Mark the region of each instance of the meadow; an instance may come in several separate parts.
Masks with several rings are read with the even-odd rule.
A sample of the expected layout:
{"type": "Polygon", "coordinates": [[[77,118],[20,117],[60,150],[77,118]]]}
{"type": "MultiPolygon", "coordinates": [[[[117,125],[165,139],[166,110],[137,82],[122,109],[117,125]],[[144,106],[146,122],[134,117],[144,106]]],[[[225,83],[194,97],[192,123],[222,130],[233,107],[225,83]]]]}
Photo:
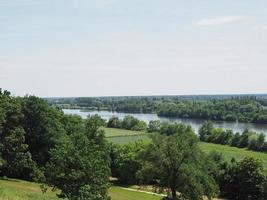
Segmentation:
{"type": "MultiPolygon", "coordinates": [[[[59,198],[55,195],[59,192],[57,191],[52,191],[50,187],[47,192],[43,193],[40,187],[40,184],[36,183],[19,180],[13,179],[1,179],[0,182],[0,200],[59,200],[59,198]]],[[[137,191],[131,191],[126,188],[115,186],[114,186],[109,189],[109,194],[112,200],[159,200],[162,198],[159,196],[155,195],[137,191]]]]}
{"type": "MultiPolygon", "coordinates": [[[[238,161],[244,158],[245,157],[251,157],[261,159],[267,167],[267,154],[265,153],[257,152],[248,150],[244,148],[230,147],[232,146],[216,144],[201,142],[199,142],[200,147],[204,152],[208,153],[214,151],[220,153],[221,153],[225,160],[229,161],[233,158],[238,161]]],[[[146,141],[146,142],[150,140],[149,135],[149,133],[138,131],[133,131],[120,129],[108,128],[104,128],[105,131],[107,139],[112,142],[118,144],[125,144],[134,142],[139,141],[146,141]]]]}

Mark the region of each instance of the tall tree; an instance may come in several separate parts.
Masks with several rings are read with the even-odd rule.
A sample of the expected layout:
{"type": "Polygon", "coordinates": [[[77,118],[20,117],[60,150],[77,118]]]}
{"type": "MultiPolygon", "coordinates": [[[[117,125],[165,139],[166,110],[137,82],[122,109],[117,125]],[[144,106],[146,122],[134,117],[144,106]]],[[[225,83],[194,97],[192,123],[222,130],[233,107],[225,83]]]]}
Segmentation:
{"type": "Polygon", "coordinates": [[[202,199],[205,194],[210,200],[216,193],[217,187],[213,178],[209,174],[207,165],[205,162],[205,157],[201,152],[197,144],[197,139],[195,135],[188,133],[179,133],[169,136],[155,134],[152,138],[152,142],[144,152],[140,155],[143,161],[142,165],[143,167],[138,174],[142,177],[151,178],[145,181],[151,181],[152,178],[159,183],[158,187],[163,187],[170,188],[172,199],[182,198],[194,200],[202,199]]]}
{"type": "Polygon", "coordinates": [[[61,121],[63,114],[54,108],[49,106],[45,101],[37,97],[30,96],[23,99],[22,110],[23,116],[24,114],[23,121],[23,127],[26,133],[25,138],[26,142],[29,146],[30,152],[34,161],[36,161],[39,166],[44,166],[47,161],[49,160],[50,156],[49,150],[53,148],[65,133],[61,121]]]}
{"type": "Polygon", "coordinates": [[[107,191],[110,171],[109,168],[109,160],[108,151],[103,131],[98,128],[100,128],[99,123],[95,123],[96,119],[88,118],[85,131],[71,135],[65,137],[51,152],[52,157],[46,172],[48,183],[59,188],[61,191],[61,197],[66,197],[71,200],[103,200],[107,199],[107,191]]]}

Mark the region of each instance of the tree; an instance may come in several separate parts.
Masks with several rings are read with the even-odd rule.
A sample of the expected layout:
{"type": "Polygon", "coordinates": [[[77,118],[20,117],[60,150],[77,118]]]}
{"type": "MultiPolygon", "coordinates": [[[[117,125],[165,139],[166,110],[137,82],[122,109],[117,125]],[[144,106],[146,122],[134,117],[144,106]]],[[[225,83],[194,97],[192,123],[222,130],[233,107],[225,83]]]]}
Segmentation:
{"type": "Polygon", "coordinates": [[[98,114],[94,114],[96,115],[88,116],[88,118],[86,120],[85,127],[86,125],[86,129],[89,135],[94,136],[98,133],[99,128],[105,126],[106,124],[105,120],[101,118],[98,114]]]}
{"type": "Polygon", "coordinates": [[[212,134],[212,131],[214,127],[213,128],[213,123],[211,121],[207,121],[200,127],[199,132],[199,137],[201,141],[207,141],[208,137],[212,134]]]}
{"type": "Polygon", "coordinates": [[[158,181],[158,186],[163,187],[170,188],[172,199],[177,199],[177,197],[194,200],[202,199],[205,194],[210,199],[216,194],[217,188],[214,180],[209,173],[204,154],[202,153],[197,144],[197,140],[196,136],[190,133],[177,133],[170,136],[156,134],[152,136],[152,143],[139,155],[142,160],[142,168],[138,173],[139,177],[146,177],[142,180],[151,181],[158,181]]]}
{"type": "Polygon", "coordinates": [[[139,120],[136,125],[131,128],[131,130],[136,131],[145,131],[147,128],[147,124],[143,121],[139,120]]]}
{"type": "Polygon", "coordinates": [[[45,101],[40,98],[32,96],[22,98],[22,113],[23,115],[22,126],[25,131],[25,141],[29,146],[29,150],[32,156],[32,159],[40,166],[44,166],[50,158],[50,149],[54,148],[57,143],[65,134],[64,128],[61,122],[62,116],[63,118],[63,113],[48,105],[45,101]]]}
{"type": "Polygon", "coordinates": [[[144,149],[144,144],[141,142],[136,142],[136,143],[124,145],[111,145],[111,166],[112,176],[117,177],[119,182],[123,184],[137,184],[138,182],[137,175],[136,177],[136,172],[141,169],[141,164],[139,160],[138,159],[138,153],[142,150],[144,149]]]}
{"type": "Polygon", "coordinates": [[[0,151],[1,173],[6,176],[16,178],[26,179],[28,180],[34,178],[36,169],[36,163],[32,160],[31,155],[29,151],[28,146],[25,140],[25,132],[21,124],[23,119],[23,115],[21,109],[21,99],[17,98],[11,97],[9,92],[6,91],[3,93],[0,92],[0,112],[1,110],[0,119],[0,151]]]}
{"type": "Polygon", "coordinates": [[[241,138],[241,136],[239,132],[238,132],[234,134],[232,139],[231,142],[231,146],[238,147],[239,147],[240,142],[241,138]]]}
{"type": "Polygon", "coordinates": [[[125,129],[130,130],[135,126],[138,124],[139,120],[133,117],[134,116],[127,115],[127,117],[126,115],[122,121],[122,128],[125,129]]]}
{"type": "Polygon", "coordinates": [[[116,116],[112,116],[109,120],[107,124],[107,127],[112,128],[120,128],[121,126],[121,120],[117,117],[116,116]]]}
{"type": "Polygon", "coordinates": [[[148,127],[148,132],[159,132],[160,131],[161,123],[159,120],[153,120],[149,122],[148,127]]]}
{"type": "Polygon", "coordinates": [[[243,148],[248,147],[249,143],[249,137],[251,134],[247,128],[242,134],[240,137],[239,146],[237,147],[243,148]]]}
{"type": "Polygon", "coordinates": [[[107,145],[104,136],[103,130],[99,129],[102,124],[97,116],[93,116],[86,120],[86,127],[85,131],[68,136],[61,140],[59,145],[58,143],[55,148],[51,150],[51,160],[47,166],[46,175],[48,183],[59,188],[61,191],[61,197],[66,197],[71,200],[103,200],[107,199],[107,191],[110,171],[109,168],[109,159],[107,145]]]}
{"type": "Polygon", "coordinates": [[[227,197],[225,198],[240,200],[238,199],[247,200],[265,200],[267,197],[267,183],[266,170],[263,166],[262,162],[257,159],[247,157],[238,163],[234,163],[226,169],[224,174],[222,174],[223,183],[223,187],[221,188],[223,196],[227,197]]]}

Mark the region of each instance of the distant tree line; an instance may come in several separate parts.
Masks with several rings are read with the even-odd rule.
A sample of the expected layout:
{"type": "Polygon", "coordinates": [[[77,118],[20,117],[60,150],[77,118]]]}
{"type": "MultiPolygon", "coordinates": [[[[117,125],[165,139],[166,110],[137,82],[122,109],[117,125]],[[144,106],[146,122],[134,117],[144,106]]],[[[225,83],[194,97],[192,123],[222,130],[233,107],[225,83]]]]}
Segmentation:
{"type": "Polygon", "coordinates": [[[245,122],[260,123],[267,123],[267,110],[254,98],[244,97],[240,99],[239,98],[235,99],[219,100],[212,100],[201,102],[195,102],[197,101],[192,102],[168,103],[164,104],[159,108],[158,113],[159,116],[164,116],[186,118],[191,118],[212,120],[233,121],[245,122]]]}
{"type": "Polygon", "coordinates": [[[197,96],[184,98],[180,97],[172,97],[164,96],[162,97],[113,97],[85,98],[59,99],[55,100],[51,99],[48,100],[51,104],[68,108],[72,106],[75,108],[79,107],[100,110],[106,110],[133,113],[156,113],[160,116],[172,117],[201,119],[210,120],[237,121],[242,122],[263,123],[267,123],[267,119],[266,98],[254,96],[239,96],[226,98],[222,97],[221,99],[213,97],[199,98],[197,96]]]}

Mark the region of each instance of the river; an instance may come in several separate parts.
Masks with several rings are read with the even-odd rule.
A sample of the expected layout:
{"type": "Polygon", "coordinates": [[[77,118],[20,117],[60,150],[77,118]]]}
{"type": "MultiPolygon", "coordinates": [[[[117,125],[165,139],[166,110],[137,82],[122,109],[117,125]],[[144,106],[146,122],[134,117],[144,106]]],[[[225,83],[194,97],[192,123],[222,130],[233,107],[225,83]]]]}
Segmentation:
{"type": "MultiPolygon", "coordinates": [[[[92,115],[97,114],[101,116],[101,118],[108,120],[109,118],[113,116],[117,116],[118,118],[123,119],[126,115],[130,115],[134,117],[144,121],[147,123],[152,120],[159,120],[163,122],[168,122],[172,123],[176,122],[180,122],[191,125],[193,129],[194,129],[196,133],[198,132],[199,128],[203,123],[206,120],[192,119],[184,119],[178,118],[160,117],[156,115],[158,114],[150,114],[128,113],[111,112],[107,111],[91,111],[75,109],[63,109],[64,114],[76,114],[82,117],[82,118],[86,118],[88,115],[92,115]]],[[[219,127],[225,129],[231,129],[235,132],[243,132],[243,130],[247,128],[252,131],[261,132],[267,135],[267,124],[257,124],[249,123],[231,122],[217,121],[213,121],[215,127],[219,127]]]]}

